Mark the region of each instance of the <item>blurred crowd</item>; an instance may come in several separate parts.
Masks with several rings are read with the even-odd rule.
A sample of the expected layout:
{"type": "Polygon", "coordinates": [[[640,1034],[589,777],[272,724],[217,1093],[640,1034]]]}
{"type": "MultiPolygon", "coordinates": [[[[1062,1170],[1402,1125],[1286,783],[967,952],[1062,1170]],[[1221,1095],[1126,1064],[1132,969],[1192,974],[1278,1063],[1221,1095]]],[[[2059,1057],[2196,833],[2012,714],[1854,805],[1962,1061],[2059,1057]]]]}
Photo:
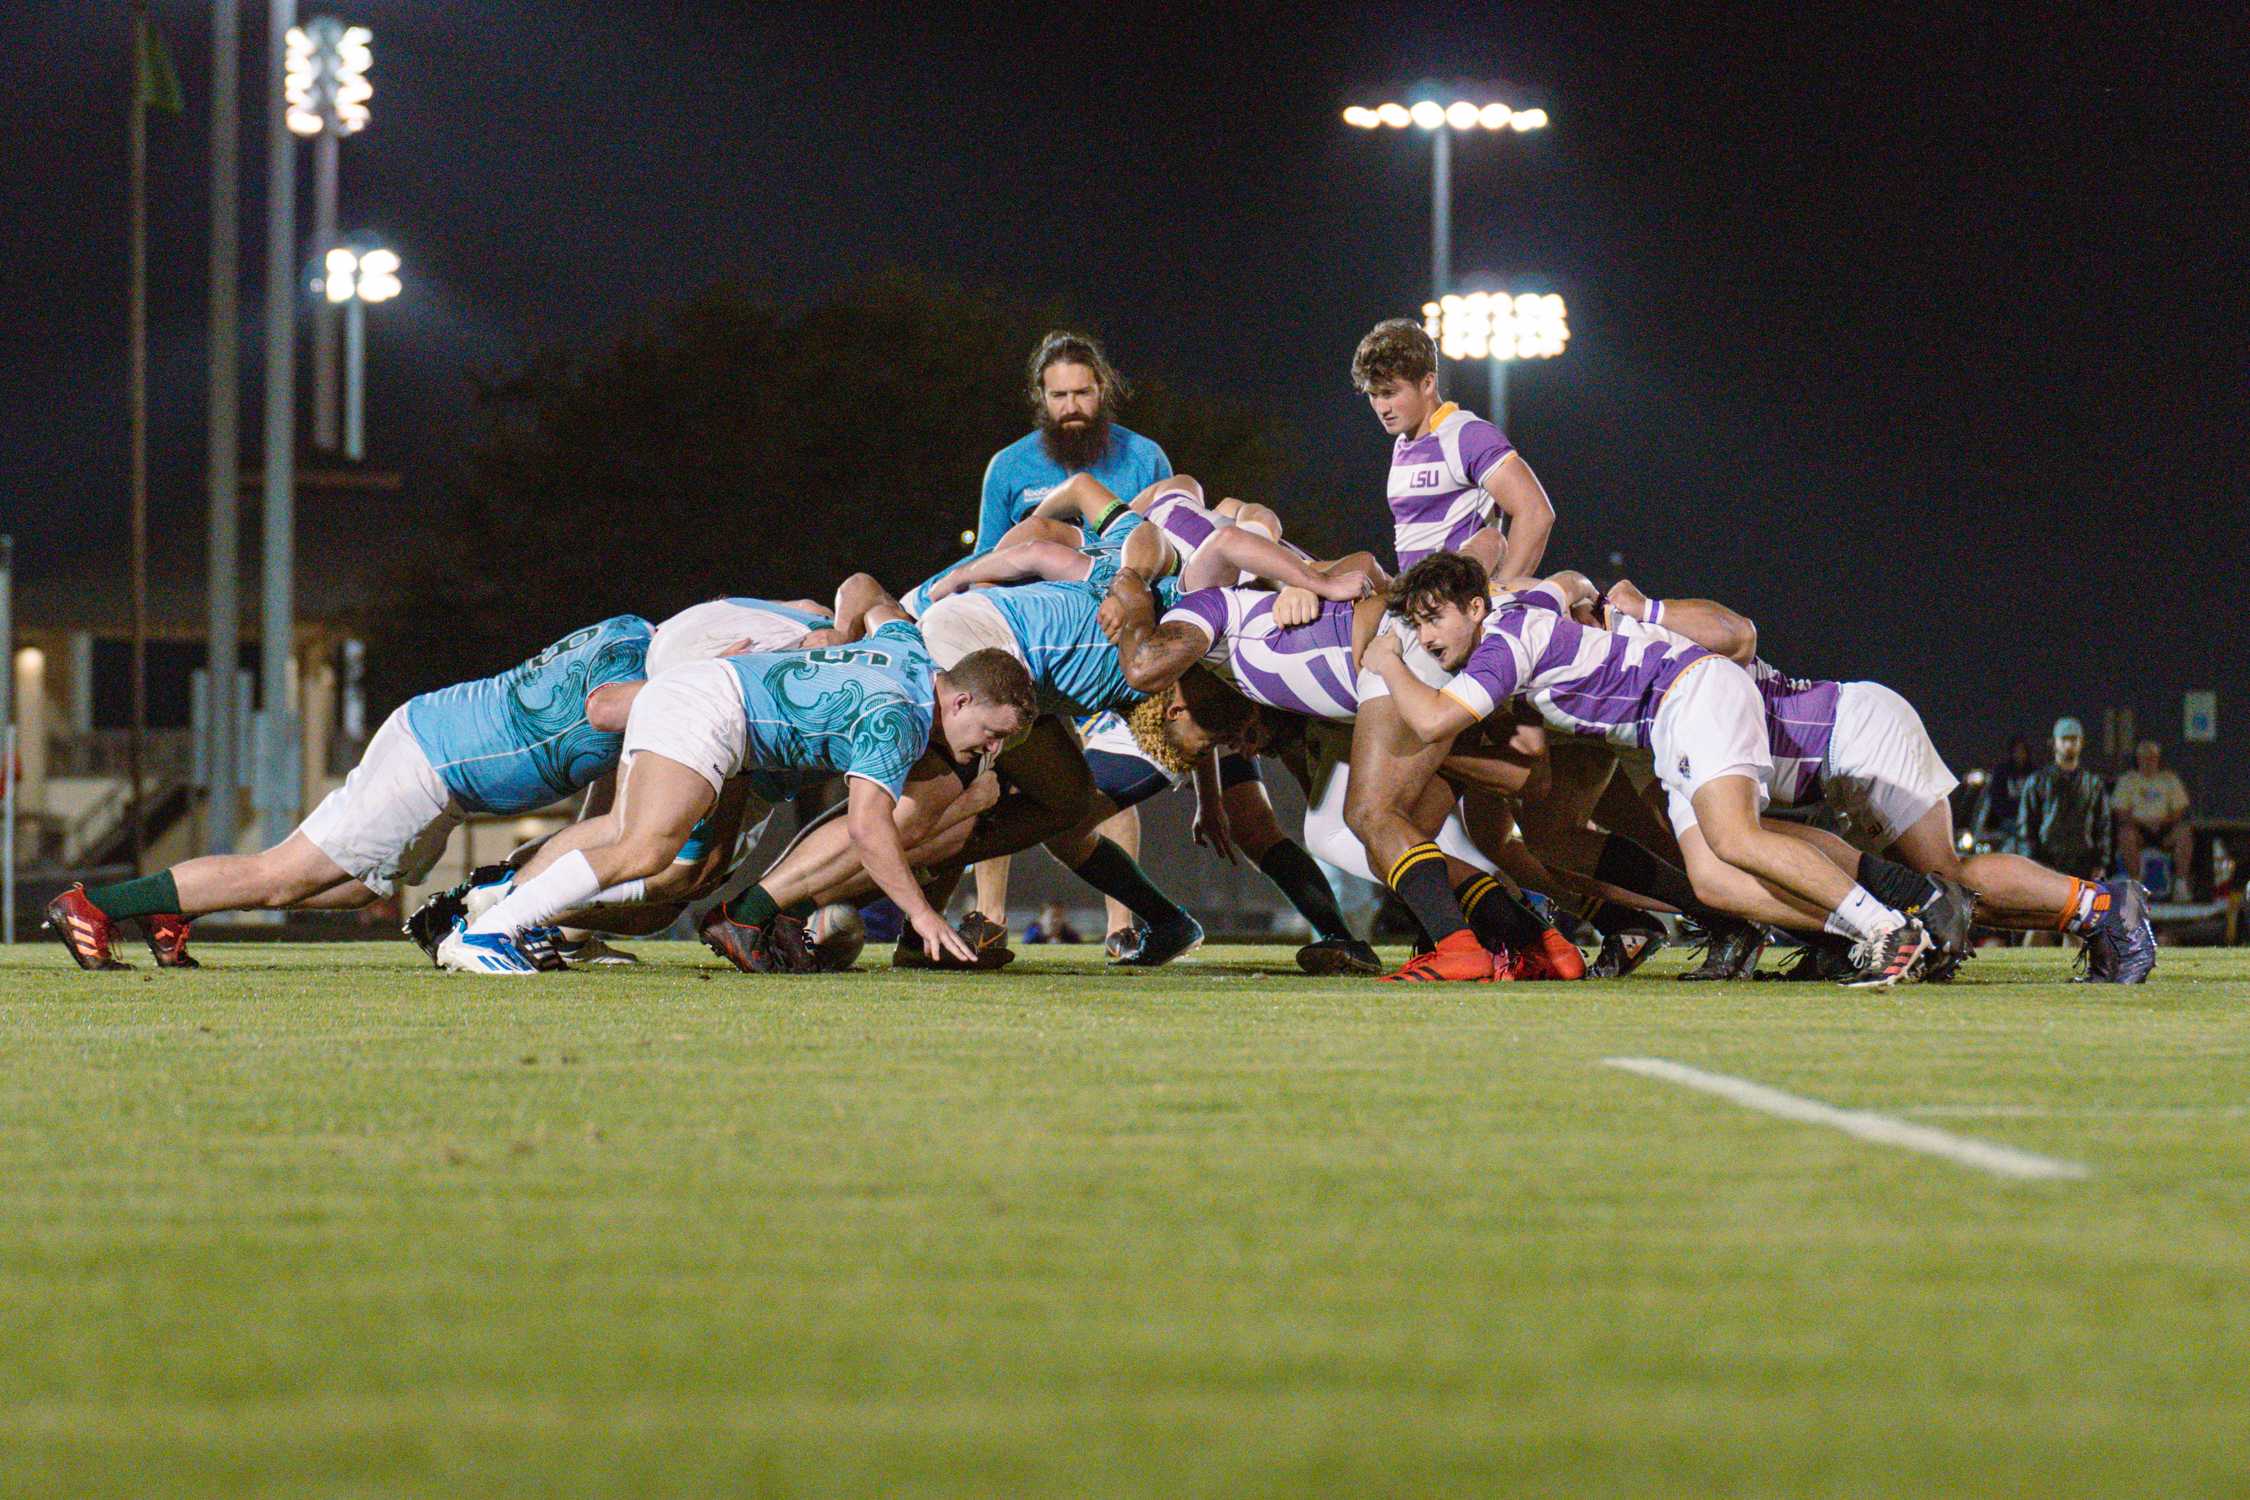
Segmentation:
{"type": "Polygon", "coordinates": [[[1970,782],[1982,781],[1968,826],[1978,847],[2021,854],[2081,878],[2104,878],[2117,871],[2141,879],[2157,900],[2191,901],[2199,887],[2209,895],[2231,884],[2234,872],[2222,846],[2214,844],[2209,861],[2199,870],[2192,795],[2178,773],[2164,764],[2162,746],[2154,740],[2140,740],[2129,764],[2108,777],[2085,761],[2085,731],[2078,718],[2062,717],[2054,726],[2043,758],[2030,737],[2015,738],[2006,759],[1970,782]]]}

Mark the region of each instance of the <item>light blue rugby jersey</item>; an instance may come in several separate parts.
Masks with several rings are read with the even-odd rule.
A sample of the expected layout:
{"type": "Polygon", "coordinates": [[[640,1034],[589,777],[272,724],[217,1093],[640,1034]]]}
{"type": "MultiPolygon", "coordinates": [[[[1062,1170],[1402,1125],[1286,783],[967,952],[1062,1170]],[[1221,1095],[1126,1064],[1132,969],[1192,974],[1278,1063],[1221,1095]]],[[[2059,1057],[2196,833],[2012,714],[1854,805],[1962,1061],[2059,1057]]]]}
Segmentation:
{"type": "MultiPolygon", "coordinates": [[[[894,620],[853,645],[775,653],[748,653],[726,658],[741,681],[748,735],[745,764],[769,771],[822,771],[862,777],[901,795],[911,769],[928,746],[934,720],[934,665],[916,628],[894,620]]],[[[778,790],[796,778],[770,778],[778,790]]]]}
{"type": "MultiPolygon", "coordinates": [[[[1108,587],[1088,582],[1046,582],[984,590],[1015,637],[1029,669],[1039,709],[1073,718],[1129,708],[1145,697],[1127,684],[1116,648],[1102,632],[1095,617],[1108,587]]],[[[1160,615],[1177,597],[1176,582],[1165,580],[1155,586],[1160,615]]]]}
{"type": "MultiPolygon", "coordinates": [[[[1009,527],[1031,514],[1046,496],[1072,475],[1049,455],[1037,430],[994,454],[984,476],[974,554],[990,551],[1009,527]]],[[[1113,426],[1106,451],[1088,471],[1121,500],[1131,502],[1143,489],[1174,473],[1169,460],[1156,442],[1121,426],[1113,426]]]]}
{"type": "Polygon", "coordinates": [[[506,814],[530,812],[582,789],[617,765],[623,735],[596,731],[587,720],[586,699],[601,685],[642,680],[653,626],[641,617],[623,614],[571,634],[507,672],[417,696],[407,704],[407,726],[456,801],[467,811],[506,814]]]}

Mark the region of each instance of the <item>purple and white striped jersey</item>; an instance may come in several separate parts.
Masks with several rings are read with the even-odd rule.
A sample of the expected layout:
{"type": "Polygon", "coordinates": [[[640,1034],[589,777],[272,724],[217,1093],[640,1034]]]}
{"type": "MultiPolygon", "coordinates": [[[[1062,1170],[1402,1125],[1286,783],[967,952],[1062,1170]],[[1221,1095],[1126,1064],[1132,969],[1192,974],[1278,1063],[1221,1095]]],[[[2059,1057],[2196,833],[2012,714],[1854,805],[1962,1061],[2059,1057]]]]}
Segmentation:
{"type": "Polygon", "coordinates": [[[1549,725],[1565,733],[1602,738],[1620,746],[1647,747],[1655,715],[1666,691],[1688,665],[1713,653],[1668,631],[1616,632],[1579,624],[1560,612],[1560,600],[1550,586],[1543,585],[1504,600],[1487,620],[1482,636],[1461,671],[1439,690],[1482,719],[1513,697],[1526,697],[1549,725]]]}
{"type": "Polygon", "coordinates": [[[1163,617],[1164,624],[1186,623],[1212,639],[1203,661],[1253,701],[1284,711],[1344,723],[1355,719],[1359,704],[1357,661],[1353,649],[1354,603],[1324,602],[1320,616],[1307,625],[1285,629],[1273,623],[1274,592],[1238,588],[1208,588],[1185,593],[1163,617]]]}
{"type": "Polygon", "coordinates": [[[1401,571],[1435,552],[1457,550],[1497,515],[1497,504],[1483,488],[1484,480],[1512,449],[1507,437],[1494,425],[1448,401],[1433,412],[1425,435],[1397,437],[1388,482],[1388,501],[1394,517],[1396,560],[1401,571]]]}
{"type": "Polygon", "coordinates": [[[1822,767],[1828,757],[1836,727],[1840,682],[1791,678],[1761,659],[1753,662],[1748,669],[1764,701],[1769,747],[1776,770],[1770,787],[1774,802],[1785,807],[1820,801],[1823,795],[1822,767]]]}
{"type": "Polygon", "coordinates": [[[1156,527],[1169,545],[1180,569],[1184,569],[1204,544],[1223,527],[1233,524],[1231,520],[1209,510],[1190,493],[1174,490],[1159,494],[1150,505],[1145,516],[1147,523],[1156,527]]]}

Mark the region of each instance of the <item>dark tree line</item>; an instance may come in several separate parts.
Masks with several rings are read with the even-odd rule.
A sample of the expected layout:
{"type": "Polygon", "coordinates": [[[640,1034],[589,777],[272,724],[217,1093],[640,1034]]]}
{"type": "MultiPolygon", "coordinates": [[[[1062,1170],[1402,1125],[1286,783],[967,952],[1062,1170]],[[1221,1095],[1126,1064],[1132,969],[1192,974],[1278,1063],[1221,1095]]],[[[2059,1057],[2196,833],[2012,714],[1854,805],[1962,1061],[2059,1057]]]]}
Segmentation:
{"type": "MultiPolygon", "coordinates": [[[[725,594],[826,598],[845,574],[864,568],[901,590],[961,554],[960,533],[975,523],[982,473],[991,454],[1030,429],[1023,364],[1042,333],[1056,326],[1081,326],[1055,305],[893,272],[796,311],[718,287],[594,347],[549,350],[479,388],[480,437],[422,540],[400,560],[379,622],[370,688],[379,702],[498,669],[575,626],[626,610],[657,618],[698,600],[725,594]]],[[[1136,390],[1121,419],[1162,443],[1178,468],[1229,492],[1268,499],[1286,477],[1289,436],[1267,413],[1135,364],[1126,371],[1136,390]]]]}

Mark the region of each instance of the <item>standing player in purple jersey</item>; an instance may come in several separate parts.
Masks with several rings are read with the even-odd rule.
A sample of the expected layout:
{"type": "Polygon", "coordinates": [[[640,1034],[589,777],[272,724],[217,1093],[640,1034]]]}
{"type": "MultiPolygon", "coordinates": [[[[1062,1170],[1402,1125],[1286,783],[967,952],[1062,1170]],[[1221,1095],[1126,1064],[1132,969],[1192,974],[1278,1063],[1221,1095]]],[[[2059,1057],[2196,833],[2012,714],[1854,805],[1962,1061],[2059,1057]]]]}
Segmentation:
{"type": "MultiPolygon", "coordinates": [[[[1629,581],[1619,581],[1602,596],[1612,618],[1723,649],[1745,664],[1761,693],[1775,769],[1773,799],[1785,807],[1827,801],[1853,845],[1934,880],[1958,882],[1976,894],[1978,918],[2000,928],[2073,932],[2089,942],[2088,978],[2097,982],[2140,983],[2154,970],[2157,954],[2144,890],[2133,880],[2088,881],[2058,872],[2019,854],[1958,855],[1949,796],[1957,784],[1911,702],[1881,683],[1792,678],[1757,657],[1757,630],[1746,617],[1709,599],[1651,600],[1629,581]]],[[[1906,895],[1903,886],[1886,892],[1863,871],[1861,881],[1893,901],[1906,895]]]]}
{"type": "Polygon", "coordinates": [[[1553,505],[1526,461],[1496,426],[1437,395],[1437,346],[1421,326],[1403,318],[1378,323],[1359,343],[1351,365],[1355,388],[1365,395],[1382,427],[1395,438],[1388,484],[1398,566],[1402,571],[1436,551],[1463,551],[1476,558],[1495,579],[1535,576],[1554,525],[1553,505]]]}
{"type": "Polygon", "coordinates": [[[1754,919],[1797,928],[1813,923],[1854,941],[1845,983],[1884,988],[1906,977],[1931,943],[1923,923],[1886,905],[1851,878],[1819,843],[1764,824],[1760,817],[1773,773],[1762,701],[1748,675],[1734,663],[1686,640],[1636,640],[1570,619],[1595,593],[1582,577],[1565,573],[1494,610],[1484,570],[1469,557],[1439,553],[1411,569],[1392,586],[1393,611],[1414,624],[1421,645],[1454,677],[1437,689],[1417,678],[1388,634],[1369,644],[1364,661],[1395,697],[1402,720],[1424,741],[1445,742],[1517,696],[1527,697],[1558,728],[1651,749],[1697,892],[1720,907],[1754,919]]]}

